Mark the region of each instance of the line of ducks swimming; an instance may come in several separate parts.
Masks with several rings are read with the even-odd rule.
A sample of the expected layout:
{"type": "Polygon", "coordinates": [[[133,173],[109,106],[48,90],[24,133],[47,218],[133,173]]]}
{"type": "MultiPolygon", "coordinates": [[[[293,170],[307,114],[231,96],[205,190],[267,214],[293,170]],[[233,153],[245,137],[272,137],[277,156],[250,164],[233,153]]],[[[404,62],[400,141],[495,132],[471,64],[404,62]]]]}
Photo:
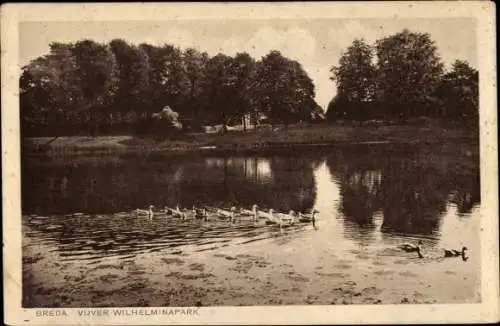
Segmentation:
{"type": "MultiPolygon", "coordinates": [[[[468,256],[466,256],[466,252],[468,249],[467,247],[463,246],[461,250],[449,249],[443,249],[443,253],[445,258],[456,257],[461,257],[465,262],[468,258],[468,256]]],[[[423,244],[421,240],[419,240],[417,245],[409,243],[405,243],[399,246],[400,249],[406,252],[415,252],[417,253],[419,258],[424,258],[423,254],[421,252],[421,247],[419,247],[423,244]]]]}
{"type": "MultiPolygon", "coordinates": [[[[292,225],[298,222],[310,222],[315,223],[316,217],[319,211],[313,210],[309,213],[295,212],[291,210],[286,214],[274,211],[274,209],[270,209],[266,212],[259,209],[258,205],[253,205],[251,210],[242,208],[238,209],[234,206],[228,210],[217,208],[212,208],[210,213],[208,207],[198,208],[194,206],[190,209],[180,209],[178,205],[175,208],[165,207],[161,213],[175,217],[181,218],[182,220],[191,219],[201,219],[208,221],[210,217],[215,215],[220,218],[228,219],[231,223],[235,222],[237,216],[241,217],[245,216],[250,217],[254,222],[261,218],[266,219],[266,223],[279,225],[280,227],[292,225]]],[[[138,215],[148,216],[150,218],[154,216],[154,205],[150,205],[148,209],[136,209],[135,212],[138,215]]]]}
{"type": "MultiPolygon", "coordinates": [[[[253,205],[251,210],[240,208],[239,210],[234,206],[227,210],[218,208],[212,209],[213,213],[218,217],[228,219],[231,223],[235,222],[236,216],[250,216],[254,222],[261,218],[266,219],[266,223],[279,225],[280,227],[292,225],[298,222],[311,222],[315,224],[316,217],[319,211],[313,210],[309,213],[295,212],[291,209],[288,214],[276,212],[271,208],[267,212],[259,210],[257,205],[253,205]]],[[[186,220],[191,218],[202,219],[208,222],[210,214],[207,207],[199,208],[193,207],[191,210],[187,209],[180,209],[178,205],[174,208],[165,207],[163,213],[186,220]]],[[[424,258],[421,249],[422,242],[420,239],[417,245],[410,243],[401,244],[399,248],[406,252],[416,252],[419,258],[424,258]]],[[[444,257],[461,257],[465,262],[468,258],[466,255],[467,247],[463,246],[461,250],[449,249],[443,249],[444,257]]],[[[154,216],[154,205],[150,205],[147,210],[141,209],[135,209],[137,215],[145,215],[151,218],[154,216]]]]}

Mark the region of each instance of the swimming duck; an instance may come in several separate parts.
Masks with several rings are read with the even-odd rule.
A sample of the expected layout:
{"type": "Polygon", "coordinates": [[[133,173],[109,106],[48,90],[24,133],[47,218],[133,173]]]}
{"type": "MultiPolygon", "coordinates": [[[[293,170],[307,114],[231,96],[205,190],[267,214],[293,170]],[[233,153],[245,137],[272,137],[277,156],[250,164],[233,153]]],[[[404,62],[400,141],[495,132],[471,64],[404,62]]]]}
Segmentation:
{"type": "Polygon", "coordinates": [[[144,215],[149,217],[153,217],[154,214],[153,211],[154,206],[152,205],[150,205],[148,209],[136,209],[135,212],[138,215],[144,215]]]}
{"type": "Polygon", "coordinates": [[[288,225],[294,224],[295,220],[295,212],[292,210],[290,210],[288,214],[280,213],[276,213],[276,217],[278,218],[281,225],[289,224],[288,225]]]}
{"type": "Polygon", "coordinates": [[[267,223],[277,224],[279,223],[278,219],[274,216],[274,211],[271,207],[268,212],[263,211],[259,211],[259,216],[263,216],[262,217],[267,219],[267,223]]]}
{"type": "Polygon", "coordinates": [[[410,243],[404,243],[400,245],[399,246],[400,249],[407,252],[414,252],[418,250],[420,246],[421,244],[422,246],[422,242],[423,241],[419,240],[417,245],[410,243]]]}
{"type": "Polygon", "coordinates": [[[423,241],[419,240],[417,245],[410,243],[405,243],[400,245],[399,248],[404,251],[407,252],[417,252],[419,258],[423,258],[423,254],[422,256],[421,251],[420,245],[421,246],[423,241]]]}
{"type": "Polygon", "coordinates": [[[216,214],[221,217],[228,218],[229,218],[231,222],[234,222],[236,207],[232,206],[229,211],[221,209],[217,209],[216,214]]]}
{"type": "Polygon", "coordinates": [[[206,208],[204,207],[200,209],[193,206],[193,208],[194,216],[199,219],[208,220],[208,213],[206,208]]]}
{"type": "Polygon", "coordinates": [[[307,222],[315,220],[316,216],[316,215],[320,212],[316,210],[312,210],[311,214],[299,212],[299,220],[303,222],[307,222]]]}
{"type": "Polygon", "coordinates": [[[241,214],[250,216],[254,217],[251,219],[254,221],[258,219],[258,206],[255,204],[254,203],[251,210],[243,209],[241,209],[241,214]]]}
{"type": "Polygon", "coordinates": [[[184,211],[182,211],[179,207],[179,205],[175,205],[177,206],[171,211],[173,216],[178,217],[179,217],[184,220],[185,218],[186,220],[186,215],[184,211]]]}
{"type": "Polygon", "coordinates": [[[456,250],[452,249],[444,249],[444,257],[456,257],[460,256],[465,257],[465,253],[467,249],[468,248],[464,246],[461,251],[456,250]]]}

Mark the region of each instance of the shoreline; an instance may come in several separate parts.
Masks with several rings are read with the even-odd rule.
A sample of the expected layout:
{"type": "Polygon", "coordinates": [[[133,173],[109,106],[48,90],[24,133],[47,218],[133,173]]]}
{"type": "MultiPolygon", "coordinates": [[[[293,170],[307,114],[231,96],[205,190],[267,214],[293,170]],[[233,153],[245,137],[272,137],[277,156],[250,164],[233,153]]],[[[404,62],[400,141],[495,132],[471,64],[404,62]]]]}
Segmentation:
{"type": "Polygon", "coordinates": [[[322,148],[352,146],[372,146],[380,145],[398,147],[447,144],[473,144],[479,142],[479,137],[471,132],[457,129],[442,129],[434,127],[402,126],[392,126],[380,128],[368,127],[337,127],[333,126],[305,127],[300,126],[291,128],[282,132],[262,131],[252,132],[229,132],[223,135],[197,134],[186,134],[184,139],[174,140],[156,140],[152,138],[131,136],[133,135],[88,137],[84,136],[64,136],[54,139],[50,137],[32,137],[23,139],[22,154],[29,157],[38,156],[52,157],[67,156],[80,156],[114,154],[152,154],[179,155],[197,153],[221,154],[226,153],[257,153],[271,151],[292,149],[322,148]]]}

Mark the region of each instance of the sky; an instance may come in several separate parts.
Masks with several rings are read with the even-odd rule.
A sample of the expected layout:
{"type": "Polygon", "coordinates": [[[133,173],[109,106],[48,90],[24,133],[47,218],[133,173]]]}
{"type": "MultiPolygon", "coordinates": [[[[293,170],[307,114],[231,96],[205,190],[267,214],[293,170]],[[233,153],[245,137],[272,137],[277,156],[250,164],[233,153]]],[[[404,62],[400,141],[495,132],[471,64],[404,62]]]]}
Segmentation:
{"type": "Polygon", "coordinates": [[[405,18],[379,19],[284,19],[218,20],[122,21],[80,22],[21,22],[19,28],[19,55],[20,65],[25,65],[35,58],[48,53],[50,42],[74,42],[84,39],[90,39],[100,42],[108,42],[118,37],[134,44],[149,43],[154,45],[173,44],[183,49],[193,47],[212,56],[220,52],[229,55],[245,51],[258,60],[272,50],[277,50],[287,57],[300,62],[315,84],[317,102],[324,110],[336,92],[336,84],[330,80],[330,68],[337,64],[342,52],[357,38],[361,38],[373,45],[377,39],[402,31],[405,27],[411,31],[429,33],[438,46],[438,52],[447,68],[457,59],[464,60],[477,69],[476,32],[475,20],[471,18],[405,18]]]}

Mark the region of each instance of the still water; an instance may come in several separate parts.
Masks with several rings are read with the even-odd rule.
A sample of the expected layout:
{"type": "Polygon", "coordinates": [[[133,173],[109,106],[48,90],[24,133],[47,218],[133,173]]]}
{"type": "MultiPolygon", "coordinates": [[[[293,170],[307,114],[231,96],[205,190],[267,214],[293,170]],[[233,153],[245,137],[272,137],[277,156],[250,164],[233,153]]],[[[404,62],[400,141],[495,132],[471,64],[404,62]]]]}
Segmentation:
{"type": "Polygon", "coordinates": [[[385,247],[401,241],[422,239],[428,247],[449,247],[458,249],[463,245],[479,253],[480,188],[478,155],[458,155],[438,147],[393,148],[381,145],[369,145],[317,150],[278,152],[254,155],[204,155],[178,156],[146,155],[49,160],[27,159],[23,161],[22,186],[23,236],[32,245],[42,244],[50,247],[63,260],[94,260],[109,256],[129,257],[147,251],[166,251],[170,253],[205,250],[279,238],[280,234],[275,226],[241,220],[234,225],[220,220],[205,221],[195,220],[182,221],[158,214],[151,219],[131,213],[136,208],[175,206],[190,208],[194,205],[227,208],[234,206],[248,208],[257,203],[261,210],[272,209],[283,212],[316,209],[320,212],[317,227],[304,224],[287,229],[286,236],[334,243],[339,249],[360,246],[385,247]]]}

